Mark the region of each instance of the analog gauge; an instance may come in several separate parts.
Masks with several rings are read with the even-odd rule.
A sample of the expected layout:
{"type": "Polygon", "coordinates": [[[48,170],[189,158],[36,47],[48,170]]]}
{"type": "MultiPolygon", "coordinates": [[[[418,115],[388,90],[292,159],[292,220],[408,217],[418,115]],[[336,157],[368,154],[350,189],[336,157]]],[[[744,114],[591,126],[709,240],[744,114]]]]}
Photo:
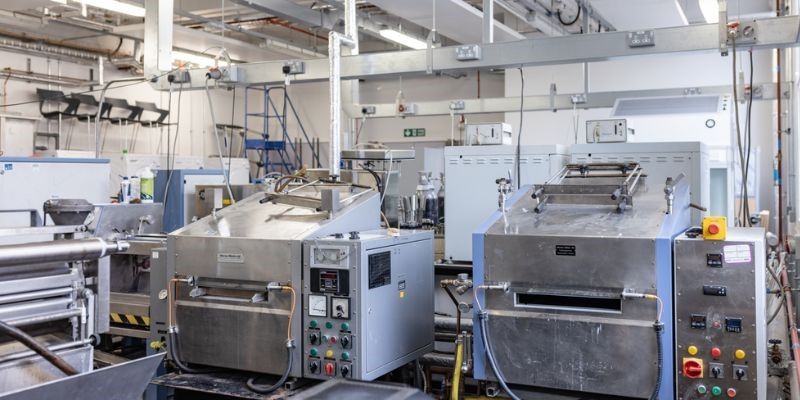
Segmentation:
{"type": "Polygon", "coordinates": [[[327,317],[327,297],[323,295],[309,295],[308,299],[309,305],[308,313],[310,316],[327,317]]]}

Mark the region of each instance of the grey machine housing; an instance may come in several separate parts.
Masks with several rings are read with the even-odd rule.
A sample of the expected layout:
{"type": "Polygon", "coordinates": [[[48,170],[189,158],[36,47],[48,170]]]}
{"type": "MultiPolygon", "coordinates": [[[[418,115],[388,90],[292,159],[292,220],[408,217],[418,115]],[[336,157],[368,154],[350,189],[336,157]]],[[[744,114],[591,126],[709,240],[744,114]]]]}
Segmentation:
{"type": "Polygon", "coordinates": [[[350,378],[361,380],[372,380],[393,370],[432,350],[434,341],[434,297],[431,289],[434,283],[432,231],[401,231],[397,236],[389,235],[385,229],[314,240],[304,242],[304,352],[303,363],[305,377],[317,379],[350,378]]]}
{"type": "MultiPolygon", "coordinates": [[[[287,316],[290,310],[291,296],[287,291],[267,291],[267,283],[276,282],[292,285],[298,297],[291,328],[292,337],[297,341],[302,337],[302,277],[303,243],[307,238],[322,237],[341,232],[364,231],[379,228],[379,193],[371,189],[347,184],[315,183],[291,189],[291,193],[283,195],[259,194],[251,196],[170,234],[168,238],[168,270],[174,270],[177,275],[192,277],[194,285],[180,284],[177,291],[177,319],[182,353],[185,362],[254,372],[281,375],[286,367],[287,316]]],[[[289,376],[301,377],[303,364],[294,362],[289,376]]],[[[293,360],[302,360],[302,347],[298,345],[293,348],[293,360]]]]}

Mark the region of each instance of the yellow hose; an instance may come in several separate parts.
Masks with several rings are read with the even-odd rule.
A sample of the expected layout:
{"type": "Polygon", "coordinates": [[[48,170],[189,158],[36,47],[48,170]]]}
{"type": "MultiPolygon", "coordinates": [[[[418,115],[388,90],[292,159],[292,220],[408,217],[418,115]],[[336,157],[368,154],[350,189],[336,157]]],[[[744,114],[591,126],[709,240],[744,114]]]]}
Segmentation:
{"type": "Polygon", "coordinates": [[[459,400],[460,396],[461,372],[461,365],[463,361],[463,339],[459,337],[456,343],[454,371],[453,374],[451,392],[450,400],[459,400]]]}

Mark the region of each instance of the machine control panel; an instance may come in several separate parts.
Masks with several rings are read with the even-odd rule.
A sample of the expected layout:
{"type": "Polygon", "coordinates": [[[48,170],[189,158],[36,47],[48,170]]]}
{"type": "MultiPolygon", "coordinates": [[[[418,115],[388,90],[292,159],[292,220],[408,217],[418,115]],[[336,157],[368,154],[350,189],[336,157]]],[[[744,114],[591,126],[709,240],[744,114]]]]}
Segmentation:
{"type": "Polygon", "coordinates": [[[725,239],[705,240],[701,237],[691,238],[681,235],[675,242],[675,299],[674,316],[676,347],[675,361],[676,365],[677,398],[683,400],[730,398],[763,399],[766,386],[766,356],[765,287],[764,264],[766,258],[763,229],[728,228],[725,239]]]}
{"type": "Polygon", "coordinates": [[[303,377],[313,379],[341,379],[372,380],[410,361],[433,348],[433,324],[432,313],[423,313],[419,310],[433,309],[433,274],[431,269],[419,268],[432,258],[432,233],[427,231],[405,231],[397,237],[388,235],[385,230],[355,232],[331,237],[306,240],[304,244],[303,274],[305,282],[303,288],[303,377]]]}

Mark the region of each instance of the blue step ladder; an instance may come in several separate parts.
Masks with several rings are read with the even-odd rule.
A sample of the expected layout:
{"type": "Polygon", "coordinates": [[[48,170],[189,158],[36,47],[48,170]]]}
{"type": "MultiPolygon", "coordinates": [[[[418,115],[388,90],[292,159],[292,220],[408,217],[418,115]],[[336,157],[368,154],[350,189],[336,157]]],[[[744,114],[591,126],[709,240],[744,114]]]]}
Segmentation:
{"type": "Polygon", "coordinates": [[[310,168],[321,168],[319,149],[320,144],[318,138],[310,138],[288,93],[285,86],[252,85],[245,88],[245,111],[244,122],[245,142],[244,151],[254,151],[258,153],[258,170],[256,176],[262,176],[272,172],[280,172],[286,174],[291,174],[303,167],[304,150],[308,148],[311,158],[310,168]],[[249,94],[254,91],[261,92],[263,99],[263,107],[256,110],[250,110],[249,94]],[[257,139],[247,139],[247,133],[256,133],[261,136],[257,139]],[[295,135],[290,135],[289,126],[293,123],[295,135]],[[260,120],[260,124],[252,124],[253,120],[260,120]],[[275,126],[272,121],[277,121],[277,130],[275,126]],[[254,129],[259,125],[261,129],[254,129]]]}

